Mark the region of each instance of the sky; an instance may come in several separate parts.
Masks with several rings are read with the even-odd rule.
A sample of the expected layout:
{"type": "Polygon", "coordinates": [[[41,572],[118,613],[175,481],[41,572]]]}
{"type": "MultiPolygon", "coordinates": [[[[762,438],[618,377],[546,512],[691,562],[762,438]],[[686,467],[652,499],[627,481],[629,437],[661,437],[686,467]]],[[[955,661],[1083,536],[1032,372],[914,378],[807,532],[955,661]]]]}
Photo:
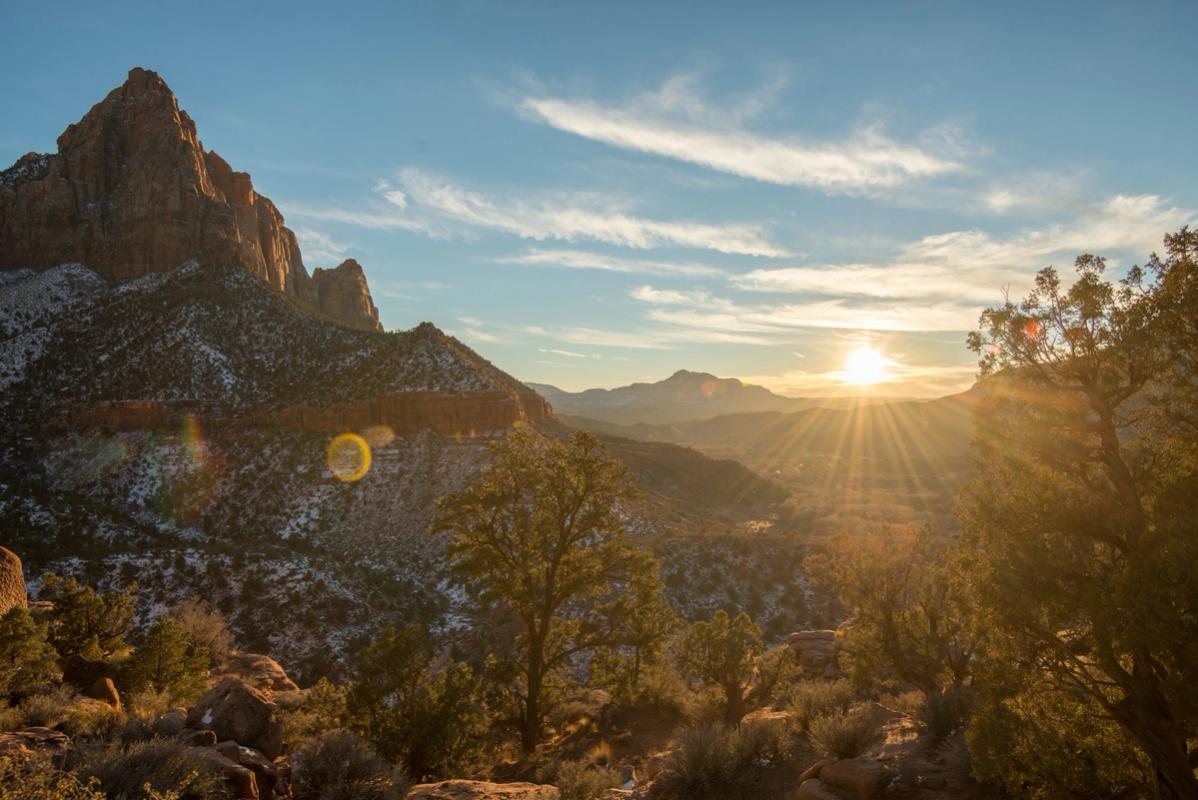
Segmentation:
{"type": "Polygon", "coordinates": [[[258,191],[274,200],[298,235],[309,270],[353,257],[364,266],[385,328],[403,330],[429,319],[519,379],[573,389],[659,380],[682,368],[737,378],[795,396],[866,392],[899,396],[938,396],[970,386],[977,364],[963,342],[983,308],[1026,293],[1036,270],[1052,264],[1067,272],[1080,252],[1106,255],[1114,276],[1159,248],[1163,234],[1198,219],[1198,155],[1191,135],[1198,120],[1198,69],[1186,3],[474,2],[34,3],[4,0],[0,40],[0,160],[6,165],[27,151],[54,151],[56,136],[139,66],[159,71],[196,122],[202,143],[251,176],[258,191]]]}

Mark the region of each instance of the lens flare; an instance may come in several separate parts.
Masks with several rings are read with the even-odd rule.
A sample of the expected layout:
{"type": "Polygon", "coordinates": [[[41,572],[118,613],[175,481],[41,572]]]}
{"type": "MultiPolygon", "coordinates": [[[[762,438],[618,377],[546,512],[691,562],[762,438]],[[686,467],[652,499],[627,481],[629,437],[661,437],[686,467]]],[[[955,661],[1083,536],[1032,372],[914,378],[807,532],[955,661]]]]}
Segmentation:
{"type": "Polygon", "coordinates": [[[842,378],[844,383],[855,385],[868,385],[884,381],[890,377],[889,368],[892,362],[875,349],[868,347],[861,347],[850,352],[846,358],[842,378]]]}
{"type": "Polygon", "coordinates": [[[375,448],[384,447],[392,442],[396,437],[395,431],[390,426],[384,425],[377,425],[369,427],[362,431],[362,436],[370,447],[375,448]]]}
{"type": "Polygon", "coordinates": [[[193,467],[200,467],[204,464],[207,454],[199,419],[195,416],[190,414],[184,417],[181,433],[187,458],[193,467]]]}
{"type": "Polygon", "coordinates": [[[353,433],[343,433],[330,440],[326,453],[326,462],[330,471],[339,480],[345,482],[354,482],[365,476],[371,467],[371,448],[363,437],[353,433]]]}

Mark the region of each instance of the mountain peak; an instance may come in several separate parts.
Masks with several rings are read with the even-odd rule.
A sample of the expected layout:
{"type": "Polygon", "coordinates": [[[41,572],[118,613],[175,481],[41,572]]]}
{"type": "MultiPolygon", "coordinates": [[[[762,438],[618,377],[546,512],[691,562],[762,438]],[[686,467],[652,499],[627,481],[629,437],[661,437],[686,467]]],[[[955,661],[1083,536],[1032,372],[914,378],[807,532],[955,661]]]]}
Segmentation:
{"type": "Polygon", "coordinates": [[[304,266],[298,242],[272,201],[255,191],[249,174],[234,170],[221,156],[202,147],[193,121],[159,73],[135,66],[124,81],[59,136],[57,154],[25,156],[0,175],[0,269],[49,268],[64,263],[82,263],[108,280],[120,282],[171,269],[192,259],[207,266],[237,266],[333,319],[361,330],[381,329],[365,278],[357,262],[321,282],[312,280],[304,266]]]}

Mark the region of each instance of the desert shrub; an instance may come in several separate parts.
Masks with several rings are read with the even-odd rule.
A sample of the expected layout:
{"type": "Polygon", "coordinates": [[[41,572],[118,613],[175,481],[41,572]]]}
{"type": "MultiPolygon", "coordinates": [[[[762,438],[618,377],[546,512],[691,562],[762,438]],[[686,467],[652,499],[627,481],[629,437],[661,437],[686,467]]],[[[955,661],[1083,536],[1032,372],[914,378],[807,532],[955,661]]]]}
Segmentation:
{"type": "Polygon", "coordinates": [[[47,757],[15,758],[0,755],[0,800],[107,800],[94,781],[84,781],[74,774],[58,769],[47,757]]]}
{"type": "Polygon", "coordinates": [[[728,800],[732,798],[751,798],[756,796],[756,787],[770,766],[779,763],[786,755],[786,740],[782,726],[764,723],[742,725],[739,729],[715,725],[690,729],[681,735],[678,748],[670,755],[668,769],[658,780],[662,796],[679,800],[728,800]]]}
{"type": "Polygon", "coordinates": [[[858,698],[849,680],[842,679],[834,681],[800,681],[791,688],[789,695],[789,707],[796,721],[801,729],[808,730],[814,719],[836,712],[847,712],[858,698]]]}
{"type": "Polygon", "coordinates": [[[47,640],[47,627],[34,621],[27,608],[15,607],[0,616],[0,697],[6,697],[26,692],[36,685],[60,677],[57,665],[57,653],[47,640]]]}
{"type": "Polygon", "coordinates": [[[82,776],[96,779],[108,800],[144,800],[156,793],[182,800],[225,800],[233,797],[232,792],[221,775],[195,751],[187,748],[179,741],[155,740],[126,746],[116,745],[86,753],[76,771],[82,776]]]}
{"type": "Polygon", "coordinates": [[[73,688],[61,685],[44,692],[27,696],[17,705],[18,718],[17,727],[39,726],[44,727],[54,727],[64,722],[68,717],[78,697],[73,688]]]}
{"type": "Polygon", "coordinates": [[[402,770],[386,762],[368,742],[348,731],[335,730],[311,740],[293,756],[293,787],[296,800],[402,800],[408,788],[408,781],[402,770]]]}
{"type": "Polygon", "coordinates": [[[646,666],[642,675],[639,694],[637,698],[638,704],[680,714],[685,712],[691,693],[685,678],[669,660],[662,661],[646,666]]]}
{"type": "Polygon", "coordinates": [[[809,727],[809,734],[813,744],[819,752],[826,756],[840,758],[853,758],[859,755],[871,744],[878,739],[880,731],[869,706],[859,706],[847,711],[832,711],[811,720],[809,727]]]}
{"type": "Polygon", "coordinates": [[[206,654],[209,667],[218,667],[226,661],[233,643],[232,635],[223,615],[204,600],[197,598],[191,598],[180,605],[171,615],[184,632],[193,648],[206,654]]]}
{"type": "Polygon", "coordinates": [[[111,739],[118,734],[125,722],[124,714],[101,701],[82,698],[69,708],[66,717],[61,724],[61,729],[73,738],[111,739]]]}
{"type": "Polygon", "coordinates": [[[588,759],[579,761],[563,761],[554,763],[540,774],[540,781],[554,785],[559,789],[561,800],[600,800],[608,789],[620,784],[618,771],[608,766],[601,766],[588,759]]]}
{"type": "Polygon", "coordinates": [[[126,705],[131,716],[150,725],[172,707],[170,693],[166,690],[159,690],[149,687],[126,696],[126,705]]]}

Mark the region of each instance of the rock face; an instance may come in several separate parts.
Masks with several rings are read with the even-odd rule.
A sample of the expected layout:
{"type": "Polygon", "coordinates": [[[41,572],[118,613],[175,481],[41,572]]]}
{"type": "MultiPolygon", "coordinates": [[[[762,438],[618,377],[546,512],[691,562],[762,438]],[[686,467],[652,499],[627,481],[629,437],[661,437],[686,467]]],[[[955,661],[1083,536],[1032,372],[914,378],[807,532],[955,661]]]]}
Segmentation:
{"type": "Polygon", "coordinates": [[[103,677],[96,680],[88,689],[87,696],[91,698],[102,702],[118,711],[122,709],[122,703],[120,695],[113,681],[110,677],[103,677]]]}
{"type": "Polygon", "coordinates": [[[799,666],[805,673],[833,677],[839,674],[837,663],[838,643],[836,630],[805,630],[792,633],[787,637],[787,644],[794,652],[799,666]]]}
{"type": "Polygon", "coordinates": [[[360,264],[355,259],[348,259],[334,269],[328,270],[316,268],[312,275],[312,282],[317,308],[325,315],[356,328],[364,330],[382,330],[377,309],[373,303],[364,272],[360,264]]]}
{"type": "Polygon", "coordinates": [[[481,781],[459,780],[449,780],[433,784],[422,784],[414,786],[407,796],[407,800],[560,800],[560,792],[555,786],[526,783],[494,783],[481,781]]]}
{"type": "Polygon", "coordinates": [[[357,329],[381,330],[361,267],[332,270],[335,276],[316,283],[306,272],[296,238],[272,202],[254,190],[249,174],[233,170],[216,152],[203,150],[193,122],[164,81],[152,71],[134,67],[126,80],[59,137],[57,154],[28,154],[0,174],[0,269],[47,268],[69,262],[81,262],[109,280],[122,281],[173,268],[192,259],[206,265],[236,265],[323,314],[357,329]],[[326,294],[331,305],[321,306],[326,294]]]}
{"type": "Polygon", "coordinates": [[[281,754],[283,729],[277,706],[262,693],[234,677],[230,676],[224,678],[207,692],[188,712],[187,727],[198,729],[210,729],[222,740],[232,740],[257,750],[271,760],[281,754]]]}
{"type": "Polygon", "coordinates": [[[0,616],[14,607],[28,607],[28,602],[21,560],[17,555],[4,547],[0,546],[0,616]]]}
{"type": "Polygon", "coordinates": [[[276,660],[264,655],[244,653],[235,657],[226,668],[227,672],[259,690],[268,693],[294,691],[299,688],[276,660]]]}

